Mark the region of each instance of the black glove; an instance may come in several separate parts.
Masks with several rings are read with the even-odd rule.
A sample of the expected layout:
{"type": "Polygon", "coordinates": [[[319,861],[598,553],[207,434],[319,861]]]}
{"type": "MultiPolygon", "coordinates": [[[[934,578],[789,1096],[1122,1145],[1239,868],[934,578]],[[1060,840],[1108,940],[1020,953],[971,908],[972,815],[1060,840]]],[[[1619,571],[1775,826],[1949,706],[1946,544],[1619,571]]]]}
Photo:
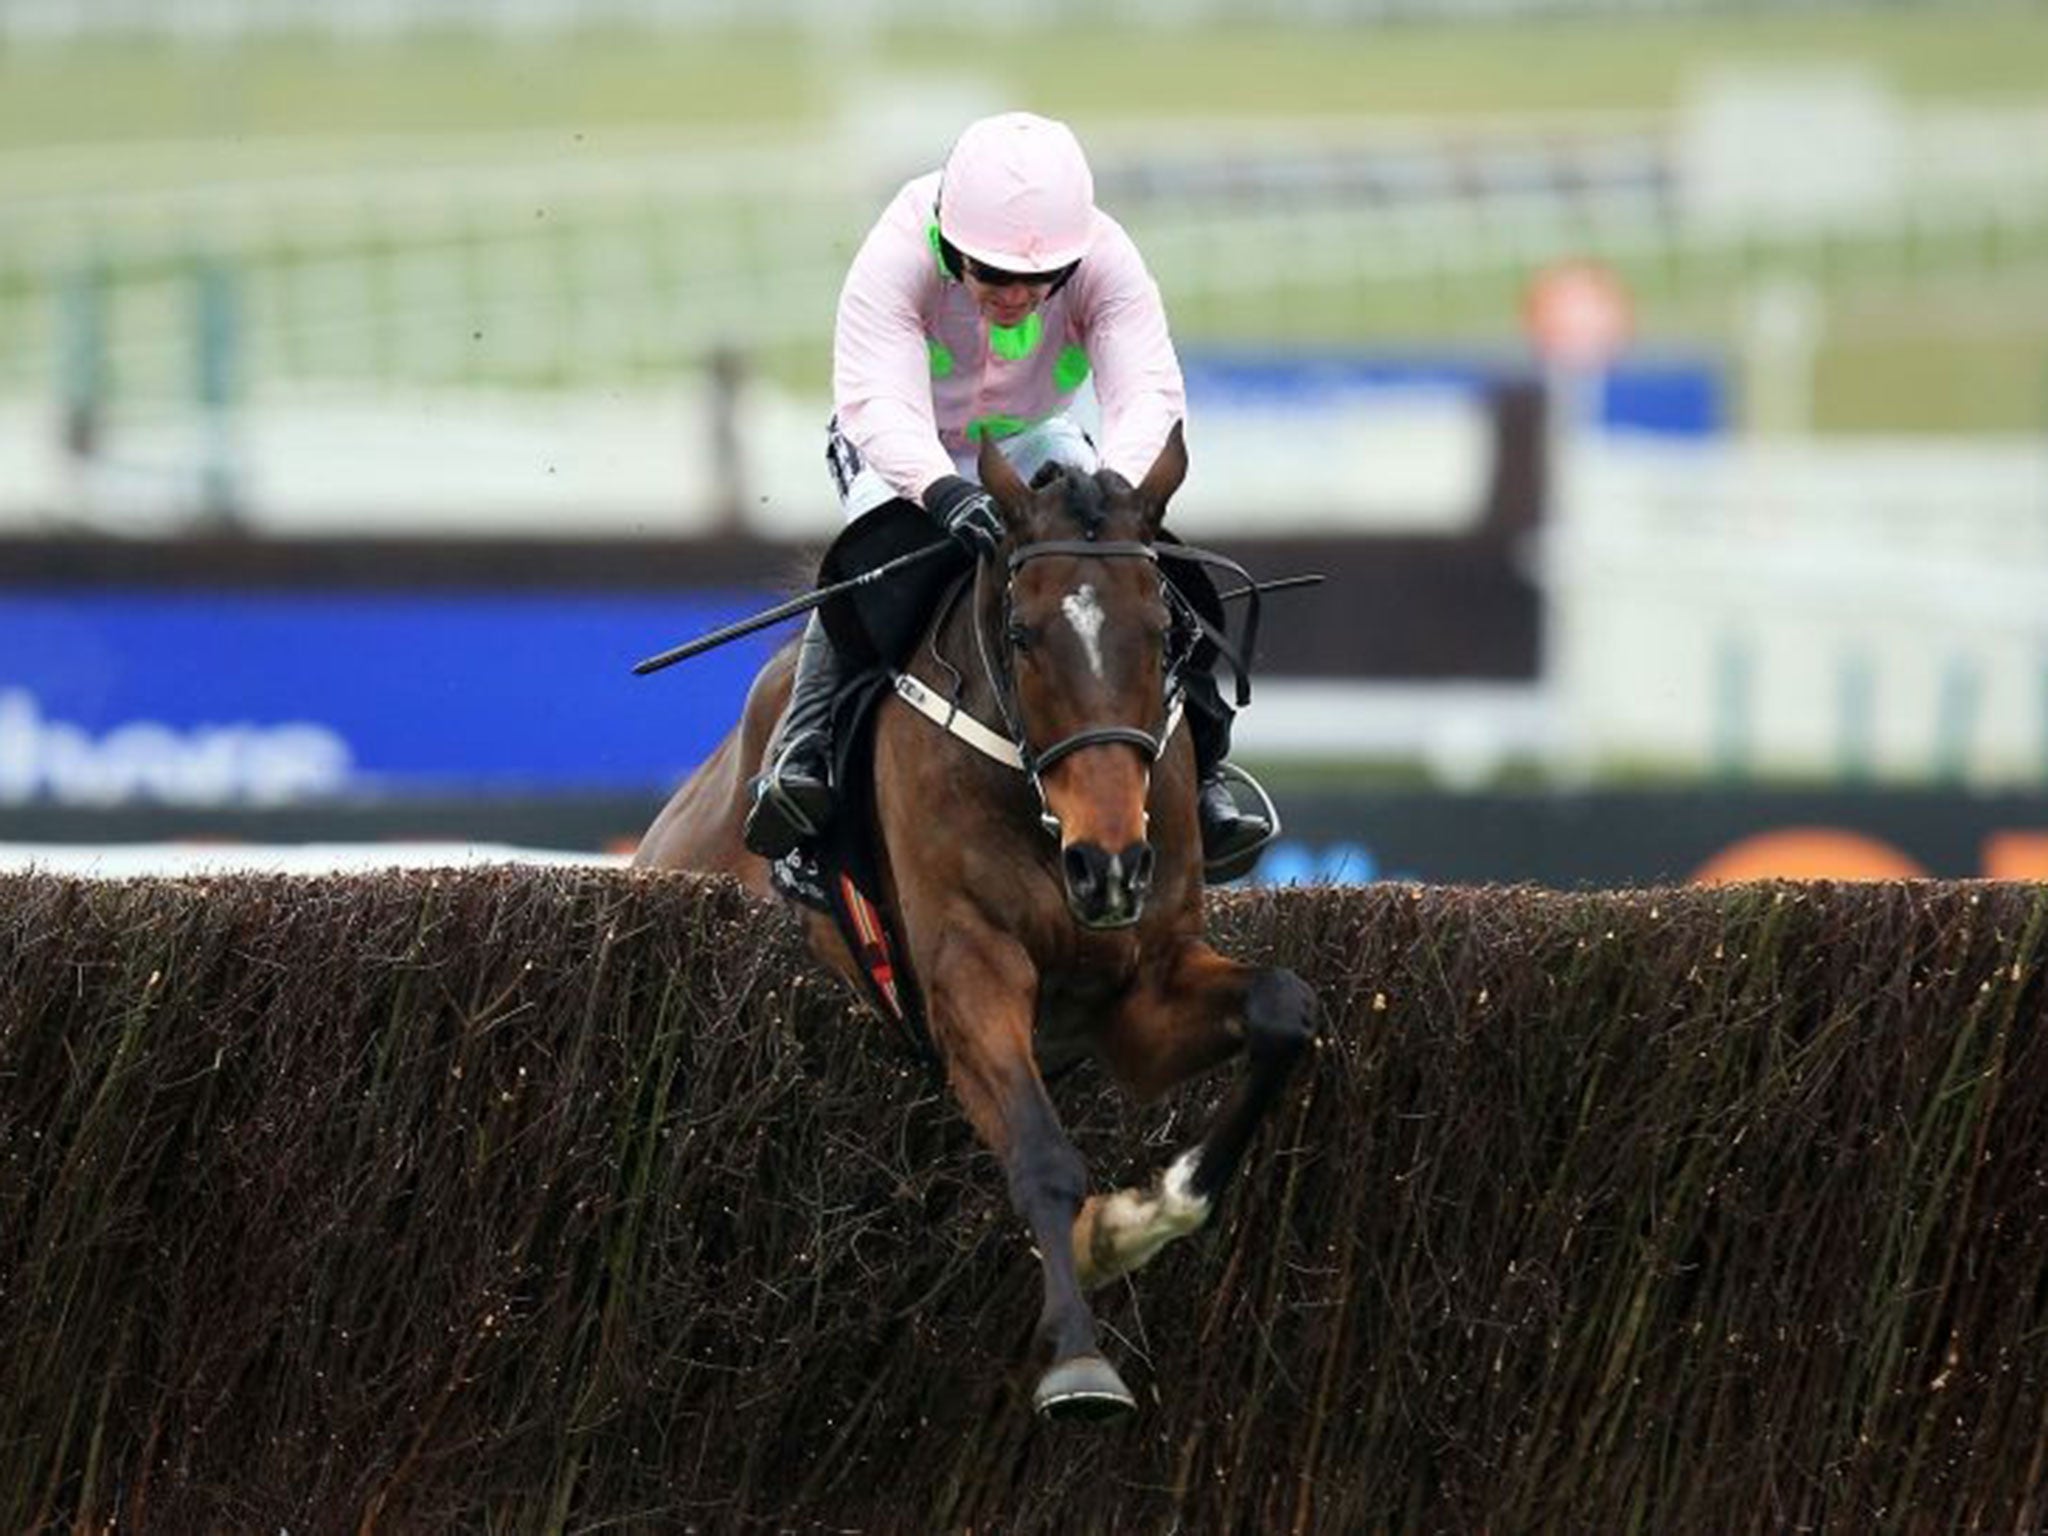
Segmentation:
{"type": "Polygon", "coordinates": [[[966,550],[978,559],[995,552],[1004,537],[1003,525],[993,499],[983,488],[962,477],[954,475],[940,477],[925,489],[923,500],[924,509],[966,550]]]}

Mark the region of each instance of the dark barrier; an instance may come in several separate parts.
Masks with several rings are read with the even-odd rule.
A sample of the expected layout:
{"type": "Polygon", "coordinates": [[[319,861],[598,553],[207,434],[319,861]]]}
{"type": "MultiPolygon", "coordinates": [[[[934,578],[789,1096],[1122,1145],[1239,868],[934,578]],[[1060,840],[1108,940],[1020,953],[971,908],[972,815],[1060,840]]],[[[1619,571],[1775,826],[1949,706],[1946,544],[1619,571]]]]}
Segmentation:
{"type": "MultiPolygon", "coordinates": [[[[2048,891],[2012,885],[1763,886],[1586,896],[1387,887],[1226,897],[1212,923],[1231,948],[1298,968],[1329,1007],[1327,1045],[1263,1138],[1217,1224],[1101,1298],[1108,1339],[1143,1406],[1114,1431],[1044,1428],[1027,1409],[1038,1280],[992,1166],[925,1078],[878,1051],[874,1027],[803,963],[790,927],[723,884],[598,872],[93,883],[20,875],[0,883],[0,1529],[211,1532],[846,1530],[1139,1531],[2038,1529],[2048,1517],[2048,983],[2048,891]]],[[[1085,1072],[1056,1093],[1099,1180],[1144,1176],[1188,1136],[1190,1104],[1130,1111],[1085,1072]]]]}
{"type": "Polygon", "coordinates": [[[1959,790],[1783,790],[1703,787],[1672,790],[1450,794],[1440,792],[1294,793],[1281,798],[1287,842],[1261,866],[1260,877],[1277,881],[1402,879],[1447,882],[1533,883],[1563,889],[1679,883],[1697,879],[1969,877],[2048,879],[2048,794],[1974,794],[1959,790]]]}
{"type": "MultiPolygon", "coordinates": [[[[1787,791],[1712,788],[1634,791],[1489,793],[1292,790],[1276,775],[1286,834],[1256,872],[1268,883],[1361,883],[1388,879],[1448,883],[1531,883],[1562,889],[1681,883],[1704,877],[2048,879],[2048,794],[1977,795],[1955,790],[1787,791]]],[[[0,806],[0,842],[94,843],[175,840],[282,842],[461,840],[572,850],[628,851],[654,817],[663,796],[650,794],[307,803],[269,808],[0,806]]]]}

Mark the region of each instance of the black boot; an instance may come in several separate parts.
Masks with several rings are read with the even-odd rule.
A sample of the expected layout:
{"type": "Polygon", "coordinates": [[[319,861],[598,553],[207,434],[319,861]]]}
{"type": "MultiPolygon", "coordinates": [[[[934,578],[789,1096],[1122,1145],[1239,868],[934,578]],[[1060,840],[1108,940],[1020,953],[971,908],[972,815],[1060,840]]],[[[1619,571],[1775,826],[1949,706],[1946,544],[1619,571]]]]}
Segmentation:
{"type": "Polygon", "coordinates": [[[1214,884],[1233,880],[1249,872],[1277,831],[1278,813],[1261,787],[1243,770],[1227,764],[1234,713],[1224,701],[1212,672],[1198,666],[1185,677],[1186,718],[1193,740],[1197,773],[1197,808],[1206,882],[1214,884]],[[1264,814],[1241,810],[1230,788],[1230,779],[1238,780],[1257,796],[1264,814]]]}
{"type": "Polygon", "coordinates": [[[779,859],[816,836],[831,818],[834,804],[831,776],[833,707],[842,681],[839,658],[815,611],[810,619],[800,645],[790,696],[776,733],[769,768],[753,781],[754,801],[744,825],[743,838],[748,849],[764,858],[779,859]]]}
{"type": "MultiPolygon", "coordinates": [[[[1277,829],[1266,815],[1246,812],[1239,807],[1229,787],[1228,778],[1235,777],[1257,789],[1256,783],[1243,770],[1218,763],[1210,767],[1199,781],[1197,807],[1207,883],[1223,883],[1249,873],[1277,829]]],[[[1260,799],[1267,800],[1260,789],[1260,799]]]]}

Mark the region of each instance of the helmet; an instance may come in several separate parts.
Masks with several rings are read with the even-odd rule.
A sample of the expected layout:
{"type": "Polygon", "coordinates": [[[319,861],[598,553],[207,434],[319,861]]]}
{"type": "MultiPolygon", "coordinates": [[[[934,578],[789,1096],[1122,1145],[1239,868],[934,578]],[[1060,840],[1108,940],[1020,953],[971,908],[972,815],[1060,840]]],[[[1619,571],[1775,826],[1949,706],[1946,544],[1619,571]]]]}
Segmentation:
{"type": "Polygon", "coordinates": [[[943,171],[938,212],[941,236],[963,253],[988,266],[1011,272],[1048,272],[1067,267],[1084,256],[1093,238],[1094,180],[1079,142],[1065,124],[1029,113],[1014,112],[978,120],[967,127],[953,147],[943,171]]]}

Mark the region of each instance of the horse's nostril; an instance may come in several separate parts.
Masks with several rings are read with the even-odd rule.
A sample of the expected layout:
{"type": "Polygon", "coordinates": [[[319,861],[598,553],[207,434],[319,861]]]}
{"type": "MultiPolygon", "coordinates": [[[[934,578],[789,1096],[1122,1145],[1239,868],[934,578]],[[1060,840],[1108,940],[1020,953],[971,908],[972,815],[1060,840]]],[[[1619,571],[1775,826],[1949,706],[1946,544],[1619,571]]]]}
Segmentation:
{"type": "Polygon", "coordinates": [[[1149,890],[1153,877],[1155,861],[1154,851],[1149,843],[1140,842],[1127,849],[1123,857],[1125,868],[1129,871],[1128,880],[1133,890],[1139,893],[1149,890]]]}
{"type": "Polygon", "coordinates": [[[1100,885],[1104,860],[1086,845],[1077,844],[1068,847],[1063,854],[1063,869],[1069,891],[1077,898],[1091,897],[1100,885]]]}

